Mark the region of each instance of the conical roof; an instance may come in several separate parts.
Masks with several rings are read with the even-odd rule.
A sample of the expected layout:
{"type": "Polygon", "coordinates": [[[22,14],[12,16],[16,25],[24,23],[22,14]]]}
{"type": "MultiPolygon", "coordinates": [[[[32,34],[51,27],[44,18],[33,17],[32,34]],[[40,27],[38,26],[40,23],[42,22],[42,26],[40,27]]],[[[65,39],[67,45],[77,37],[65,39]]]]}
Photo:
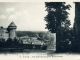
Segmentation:
{"type": "Polygon", "coordinates": [[[8,27],[8,29],[16,29],[18,27],[14,24],[13,20],[8,27]]]}
{"type": "Polygon", "coordinates": [[[8,27],[16,27],[16,26],[13,21],[12,21],[8,27]]]}

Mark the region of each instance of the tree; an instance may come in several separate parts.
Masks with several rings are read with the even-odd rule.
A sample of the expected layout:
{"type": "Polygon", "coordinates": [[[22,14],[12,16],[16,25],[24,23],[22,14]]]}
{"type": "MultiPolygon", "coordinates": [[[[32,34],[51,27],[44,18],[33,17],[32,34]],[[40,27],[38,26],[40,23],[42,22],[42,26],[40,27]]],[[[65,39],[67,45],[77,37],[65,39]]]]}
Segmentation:
{"type": "Polygon", "coordinates": [[[46,11],[49,13],[46,15],[45,20],[47,22],[46,27],[49,31],[53,33],[56,33],[56,49],[57,49],[57,52],[59,50],[59,51],[62,50],[62,46],[61,45],[62,44],[61,42],[63,39],[64,38],[64,40],[67,38],[67,36],[64,38],[65,34],[67,34],[68,35],[67,33],[69,29],[69,26],[70,26],[70,21],[69,22],[68,15],[69,13],[67,12],[67,8],[69,11],[71,6],[70,5],[66,5],[66,3],[65,2],[45,2],[46,11]],[[66,33],[64,34],[64,33],[66,33]]]}
{"type": "Polygon", "coordinates": [[[74,2],[75,4],[75,16],[73,29],[74,33],[74,40],[72,42],[72,48],[73,52],[80,52],[80,7],[79,9],[80,5],[80,2],[74,2]]]}

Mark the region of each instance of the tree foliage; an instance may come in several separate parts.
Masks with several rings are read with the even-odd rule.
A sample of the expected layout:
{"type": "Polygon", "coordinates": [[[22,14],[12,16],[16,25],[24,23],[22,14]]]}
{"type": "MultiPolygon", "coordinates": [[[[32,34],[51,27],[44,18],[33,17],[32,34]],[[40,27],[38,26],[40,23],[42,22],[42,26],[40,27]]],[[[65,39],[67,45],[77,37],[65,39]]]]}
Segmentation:
{"type": "Polygon", "coordinates": [[[58,50],[62,49],[62,45],[63,47],[62,42],[64,39],[66,42],[66,39],[69,39],[70,33],[69,34],[70,26],[69,28],[70,24],[70,20],[68,18],[69,13],[67,11],[68,9],[69,11],[71,6],[70,5],[66,5],[66,3],[64,2],[45,2],[46,11],[49,13],[45,16],[45,21],[47,22],[46,27],[50,32],[55,33],[56,33],[57,37],[56,35],[56,41],[57,47],[56,45],[57,50],[60,49],[58,50]]]}
{"type": "Polygon", "coordinates": [[[66,9],[70,10],[69,6],[70,7],[72,6],[68,5],[65,5],[65,2],[46,2],[45,4],[46,10],[48,13],[45,18],[46,23],[47,21],[46,28],[53,33],[56,33],[59,28],[60,30],[61,22],[63,22],[68,21],[67,17],[68,19],[68,14],[69,14],[66,10],[66,9]]]}

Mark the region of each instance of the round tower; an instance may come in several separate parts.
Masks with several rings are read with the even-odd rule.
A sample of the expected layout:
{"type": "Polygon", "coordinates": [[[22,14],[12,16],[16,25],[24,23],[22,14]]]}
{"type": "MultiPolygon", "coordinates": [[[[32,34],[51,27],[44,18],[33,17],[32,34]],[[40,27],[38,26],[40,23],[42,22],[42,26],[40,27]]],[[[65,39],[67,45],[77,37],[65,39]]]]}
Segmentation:
{"type": "Polygon", "coordinates": [[[14,39],[16,36],[16,30],[17,26],[13,23],[15,22],[11,22],[9,26],[8,27],[9,37],[10,39],[14,39]]]}

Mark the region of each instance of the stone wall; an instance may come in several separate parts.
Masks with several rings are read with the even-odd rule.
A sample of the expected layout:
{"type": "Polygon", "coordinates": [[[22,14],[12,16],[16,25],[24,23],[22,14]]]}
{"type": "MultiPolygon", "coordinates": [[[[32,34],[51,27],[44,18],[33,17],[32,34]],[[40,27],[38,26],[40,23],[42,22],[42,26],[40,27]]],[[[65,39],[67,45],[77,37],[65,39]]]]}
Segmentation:
{"type": "Polygon", "coordinates": [[[56,51],[56,33],[50,33],[50,42],[48,46],[47,45],[47,50],[51,50],[56,51]]]}

